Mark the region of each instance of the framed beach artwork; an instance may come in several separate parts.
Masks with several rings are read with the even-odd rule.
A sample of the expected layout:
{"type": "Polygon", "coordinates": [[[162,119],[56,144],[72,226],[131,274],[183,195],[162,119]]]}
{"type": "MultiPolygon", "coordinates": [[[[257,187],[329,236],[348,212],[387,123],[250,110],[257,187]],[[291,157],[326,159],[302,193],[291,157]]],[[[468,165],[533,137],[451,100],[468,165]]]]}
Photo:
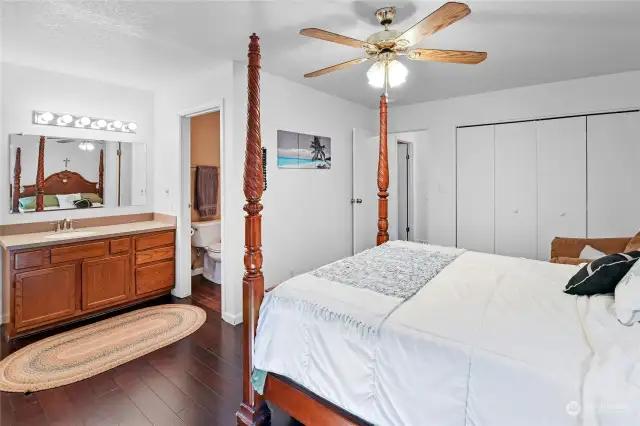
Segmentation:
{"type": "Polygon", "coordinates": [[[331,139],[327,137],[317,136],[286,131],[278,130],[277,135],[277,142],[278,156],[277,158],[278,168],[297,169],[331,169],[331,139]]]}

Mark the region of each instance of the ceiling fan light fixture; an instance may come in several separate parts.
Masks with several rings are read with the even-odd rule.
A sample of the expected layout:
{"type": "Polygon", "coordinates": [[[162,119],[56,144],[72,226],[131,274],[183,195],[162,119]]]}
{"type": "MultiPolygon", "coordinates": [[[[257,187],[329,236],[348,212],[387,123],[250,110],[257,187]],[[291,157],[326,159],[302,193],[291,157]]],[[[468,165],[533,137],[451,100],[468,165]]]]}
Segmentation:
{"type": "Polygon", "coordinates": [[[388,77],[389,87],[393,88],[398,86],[405,82],[408,74],[408,69],[400,62],[396,60],[393,60],[387,63],[380,61],[373,64],[368,71],[367,74],[369,85],[378,88],[383,88],[385,81],[385,65],[388,65],[388,77]]]}

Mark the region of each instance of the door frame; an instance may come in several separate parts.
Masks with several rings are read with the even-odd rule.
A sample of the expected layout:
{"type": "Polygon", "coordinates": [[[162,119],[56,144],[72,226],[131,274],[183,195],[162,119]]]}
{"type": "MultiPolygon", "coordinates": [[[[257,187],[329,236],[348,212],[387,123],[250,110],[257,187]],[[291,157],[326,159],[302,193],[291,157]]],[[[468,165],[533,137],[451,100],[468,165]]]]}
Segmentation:
{"type": "MultiPolygon", "coordinates": [[[[214,101],[204,105],[184,110],[178,112],[178,135],[180,146],[180,204],[178,210],[176,237],[176,284],[172,294],[181,298],[191,296],[191,189],[191,182],[190,175],[191,159],[190,120],[194,117],[214,112],[220,112],[220,178],[219,182],[220,192],[220,204],[224,205],[225,196],[226,168],[224,163],[225,137],[224,139],[225,130],[224,126],[225,120],[225,101],[223,97],[218,101],[214,101]]],[[[222,255],[224,258],[224,217],[221,216],[221,241],[222,255]]],[[[225,313],[225,287],[221,284],[221,310],[225,313]]],[[[221,276],[224,276],[224,266],[221,262],[221,276]]]]}
{"type": "MultiPolygon", "coordinates": [[[[414,233],[415,231],[414,227],[415,205],[414,199],[415,195],[414,186],[414,163],[415,159],[414,152],[414,142],[405,140],[400,137],[396,137],[396,145],[402,144],[407,145],[407,152],[409,156],[407,163],[407,226],[410,230],[407,236],[407,241],[415,241],[414,233]]],[[[396,165],[398,160],[397,155],[398,151],[396,146],[396,165]]],[[[400,229],[398,229],[398,239],[399,237],[400,229]]],[[[398,174],[398,170],[396,170],[396,177],[398,174]]],[[[399,194],[399,190],[396,190],[397,194],[399,194]]],[[[399,208],[399,203],[397,203],[397,207],[399,208]]]]}

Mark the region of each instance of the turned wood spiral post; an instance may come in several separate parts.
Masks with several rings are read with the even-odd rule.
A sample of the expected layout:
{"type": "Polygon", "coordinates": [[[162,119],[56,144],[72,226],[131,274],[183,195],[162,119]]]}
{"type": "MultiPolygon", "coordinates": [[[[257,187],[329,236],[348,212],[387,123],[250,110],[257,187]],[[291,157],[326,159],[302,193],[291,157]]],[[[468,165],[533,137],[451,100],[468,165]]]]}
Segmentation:
{"type": "Polygon", "coordinates": [[[242,402],[236,416],[238,425],[247,425],[256,426],[265,423],[269,417],[269,411],[263,398],[252,388],[251,379],[253,360],[254,340],[258,322],[259,309],[264,296],[264,280],[261,268],[263,261],[261,246],[261,212],[264,206],[260,203],[263,190],[263,174],[260,123],[260,54],[259,37],[254,33],[250,38],[248,58],[248,105],[247,128],[243,188],[246,201],[245,208],[245,253],[244,257],[245,271],[243,282],[243,367],[242,402]]]}
{"type": "Polygon", "coordinates": [[[19,212],[20,184],[21,186],[21,149],[19,146],[16,150],[16,153],[14,169],[13,194],[12,203],[12,211],[15,213],[19,212]]]}
{"type": "Polygon", "coordinates": [[[100,150],[99,163],[99,176],[98,189],[98,193],[100,198],[103,198],[104,186],[104,154],[102,149],[100,150]]]}
{"type": "Polygon", "coordinates": [[[378,224],[377,245],[383,244],[389,240],[388,227],[388,192],[389,176],[387,146],[387,101],[385,95],[381,95],[380,102],[380,133],[379,148],[378,171],[377,184],[378,182],[378,212],[379,210],[378,224]]]}
{"type": "Polygon", "coordinates": [[[39,212],[44,211],[44,157],[45,143],[46,139],[45,136],[40,136],[39,144],[38,159],[37,167],[36,186],[36,211],[39,212]]]}

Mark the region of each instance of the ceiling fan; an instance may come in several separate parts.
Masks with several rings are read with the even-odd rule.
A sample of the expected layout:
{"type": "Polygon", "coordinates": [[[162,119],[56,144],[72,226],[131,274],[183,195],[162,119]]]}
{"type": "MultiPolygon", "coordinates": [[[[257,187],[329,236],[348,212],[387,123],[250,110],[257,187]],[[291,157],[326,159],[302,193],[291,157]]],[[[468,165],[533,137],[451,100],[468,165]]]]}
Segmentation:
{"type": "Polygon", "coordinates": [[[385,7],[376,11],[376,16],[385,30],[370,35],[365,42],[338,34],[315,28],[301,29],[300,34],[310,37],[358,48],[363,48],[367,57],[361,57],[306,74],[305,78],[315,77],[346,68],[375,59],[376,61],[367,73],[370,85],[381,88],[394,87],[405,81],[408,71],[404,65],[397,60],[397,56],[406,56],[409,60],[430,61],[466,64],[477,64],[485,60],[487,56],[486,52],[410,48],[421,41],[424,37],[435,33],[460,20],[471,13],[469,8],[465,3],[448,2],[403,33],[388,28],[392,23],[396,13],[395,7],[385,7]]]}

